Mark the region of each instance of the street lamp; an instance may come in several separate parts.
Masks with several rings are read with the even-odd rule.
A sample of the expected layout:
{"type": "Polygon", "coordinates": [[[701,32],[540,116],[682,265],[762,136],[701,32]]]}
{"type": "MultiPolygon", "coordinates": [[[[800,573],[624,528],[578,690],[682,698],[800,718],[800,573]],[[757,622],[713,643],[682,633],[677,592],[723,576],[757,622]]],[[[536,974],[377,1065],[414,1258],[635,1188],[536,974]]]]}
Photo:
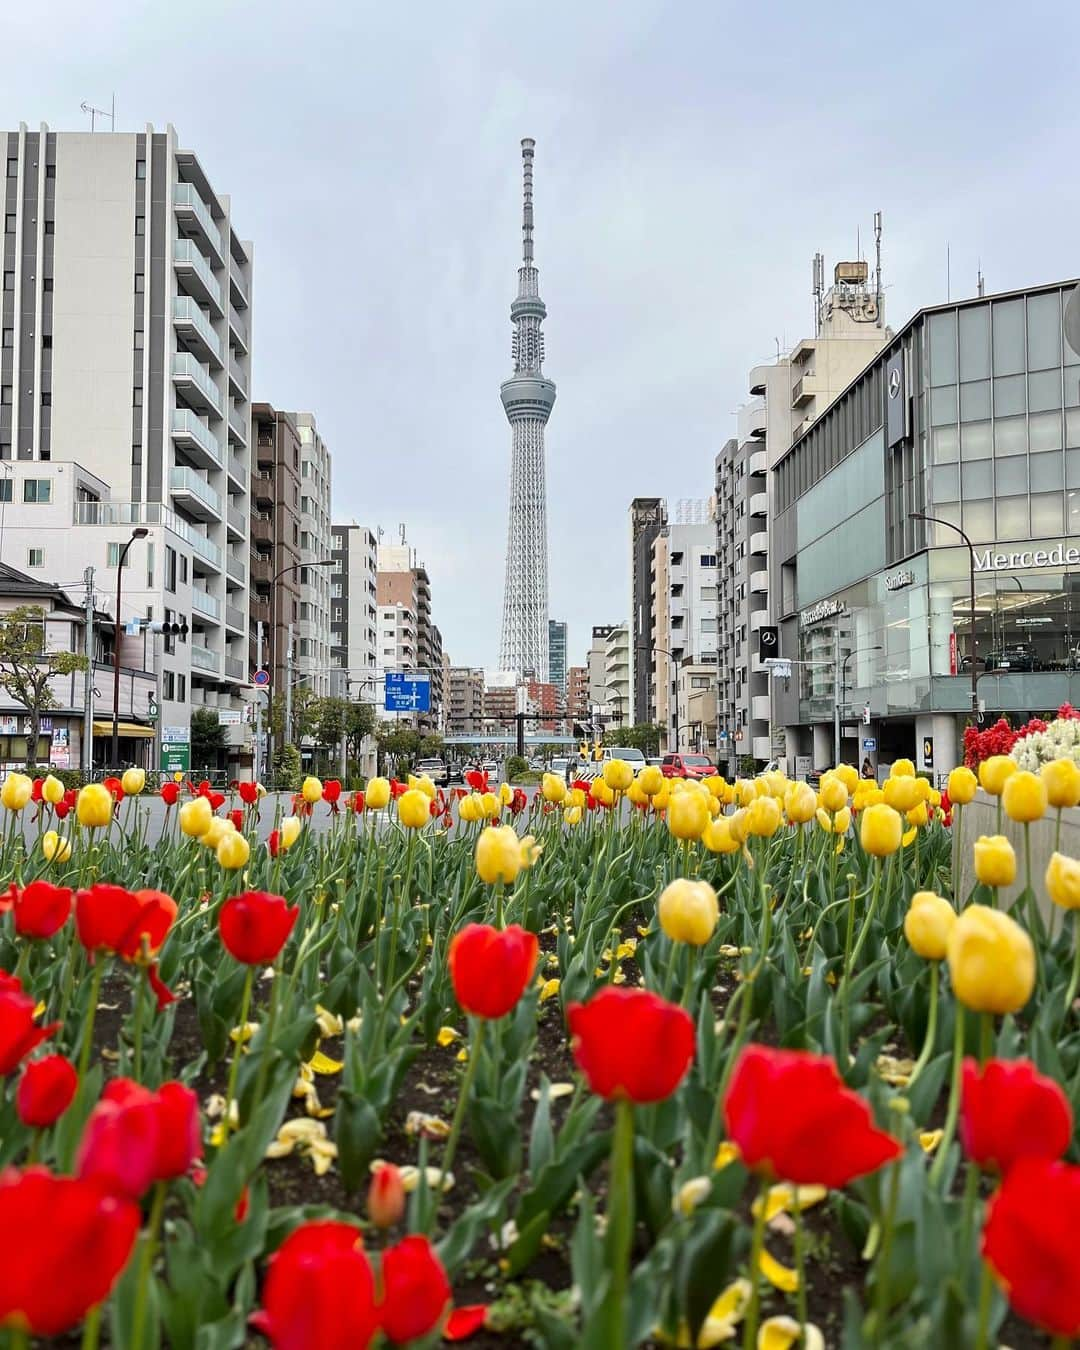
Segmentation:
{"type": "Polygon", "coordinates": [[[912,518],[945,526],[960,535],[969,551],[969,623],[970,627],[969,648],[969,655],[971,670],[971,709],[977,725],[980,723],[975,654],[975,550],[972,541],[962,529],[951,522],[920,512],[912,512],[912,518]]]}
{"type": "Polygon", "coordinates": [[[120,550],[117,565],[117,582],[114,630],[114,667],[111,754],[111,768],[119,768],[118,734],[120,670],[121,602],[123,567],[129,550],[134,540],[146,538],[149,532],[146,527],[139,526],[135,528],[120,550]]]}
{"type": "MultiPolygon", "coordinates": [[[[678,677],[676,668],[673,697],[672,725],[674,744],[671,748],[677,754],[679,743],[679,735],[678,677]]],[[[676,660],[670,650],[656,646],[637,646],[634,651],[653,653],[665,654],[673,664],[676,660]]]]}
{"type": "MultiPolygon", "coordinates": [[[[287,565],[276,572],[271,578],[271,595],[270,599],[271,613],[270,623],[271,629],[270,641],[271,657],[269,664],[269,680],[265,688],[267,695],[268,721],[272,727],[272,696],[274,684],[274,669],[278,655],[277,646],[276,621],[277,606],[276,602],[278,581],[287,574],[309,567],[332,567],[337,565],[334,559],[323,559],[310,562],[303,562],[287,565]]],[[[286,664],[288,664],[291,652],[286,652],[286,664]]],[[[288,727],[286,723],[284,736],[288,737],[288,727]]]]}
{"type": "Polygon", "coordinates": [[[841,664],[840,698],[836,703],[834,714],[834,764],[838,765],[840,761],[841,747],[841,726],[843,715],[843,711],[846,707],[846,675],[848,662],[856,655],[883,650],[883,646],[879,643],[871,646],[852,650],[845,655],[841,664]]]}

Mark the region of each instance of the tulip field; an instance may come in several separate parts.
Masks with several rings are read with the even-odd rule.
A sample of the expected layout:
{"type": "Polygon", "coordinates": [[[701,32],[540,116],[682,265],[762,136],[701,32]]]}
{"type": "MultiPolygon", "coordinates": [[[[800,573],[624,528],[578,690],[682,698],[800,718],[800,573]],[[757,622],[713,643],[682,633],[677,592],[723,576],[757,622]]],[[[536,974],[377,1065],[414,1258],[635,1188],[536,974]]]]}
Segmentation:
{"type": "Polygon", "coordinates": [[[696,1347],[1023,1347],[1080,1343],[1080,1178],[1074,1116],[1080,1085],[1080,861],[984,836],[962,860],[958,824],[979,788],[1022,828],[1080,804],[1080,769],[1070,755],[1022,768],[1021,755],[992,754],[938,791],[903,760],[881,786],[840,765],[813,788],[772,771],[752,780],[685,782],[612,760],[595,781],[569,785],[549,774],[528,793],[471,773],[463,791],[375,778],[356,794],[310,778],[284,812],[255,785],[166,784],[155,812],[141,770],[76,790],[10,773],[0,793],[0,1347],[351,1350],[385,1346],[696,1347]],[[974,864],[975,886],[960,892],[961,862],[974,864]],[[1020,876],[1025,884],[1008,909],[1000,893],[1020,876]]]}

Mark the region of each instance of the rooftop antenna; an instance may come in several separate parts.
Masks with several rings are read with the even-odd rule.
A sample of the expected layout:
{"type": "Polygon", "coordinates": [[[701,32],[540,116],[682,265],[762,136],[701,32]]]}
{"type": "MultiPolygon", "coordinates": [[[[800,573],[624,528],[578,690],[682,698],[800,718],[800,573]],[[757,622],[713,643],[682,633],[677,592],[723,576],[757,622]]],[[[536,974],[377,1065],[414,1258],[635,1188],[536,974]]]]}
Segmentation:
{"type": "Polygon", "coordinates": [[[882,227],[882,212],[879,210],[874,213],[874,227],[876,260],[875,271],[875,282],[877,325],[880,329],[883,325],[883,297],[881,251],[882,227]]]}
{"type": "Polygon", "coordinates": [[[820,336],[821,324],[822,301],[824,292],[824,258],[822,253],[818,252],[814,254],[813,265],[813,283],[815,336],[820,336]]]}
{"type": "Polygon", "coordinates": [[[947,301],[951,301],[951,255],[950,246],[947,240],[946,247],[946,270],[947,292],[947,301]]]}
{"type": "Polygon", "coordinates": [[[115,92],[111,97],[111,104],[109,110],[97,108],[85,101],[80,104],[81,112],[90,114],[91,124],[91,134],[96,130],[96,117],[107,117],[110,121],[110,130],[114,132],[116,128],[115,111],[115,92]]]}
{"type": "Polygon", "coordinates": [[[985,280],[981,268],[981,257],[978,261],[977,282],[977,295],[982,298],[985,294],[985,280]]]}
{"type": "Polygon", "coordinates": [[[406,543],[406,527],[405,523],[400,523],[399,528],[400,542],[403,547],[406,543]]]}

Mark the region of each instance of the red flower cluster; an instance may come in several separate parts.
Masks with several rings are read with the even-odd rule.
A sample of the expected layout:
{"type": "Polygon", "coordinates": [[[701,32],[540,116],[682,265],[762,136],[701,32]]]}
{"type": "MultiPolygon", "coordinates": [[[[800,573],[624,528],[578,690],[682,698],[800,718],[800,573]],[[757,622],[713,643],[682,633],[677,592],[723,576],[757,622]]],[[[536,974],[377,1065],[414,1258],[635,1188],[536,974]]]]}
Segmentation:
{"type": "Polygon", "coordinates": [[[800,1185],[820,1184],[835,1190],[899,1157],[904,1152],[894,1137],[874,1126],[868,1102],[844,1085],[832,1058],[801,1051],[784,1051],[753,1044],[743,1049],[733,1073],[723,1107],[728,1135],[739,1148],[744,1165],[767,1176],[800,1185]]]}
{"type": "Polygon", "coordinates": [[[448,963],[456,998],[465,1011],[486,1019],[500,1019],[514,1008],[527,988],[535,970],[539,947],[537,937],[515,924],[501,930],[483,924],[469,924],[454,936],[449,946],[448,963]]]}
{"type": "Polygon", "coordinates": [[[128,1200],[110,1195],[94,1182],[51,1175],[44,1167],[30,1167],[21,1172],[12,1168],[0,1173],[0,1232],[18,1237],[6,1243],[4,1259],[0,1266],[0,1325],[19,1319],[33,1335],[54,1336],[82,1321],[88,1311],[107,1297],[132,1252],[140,1225],[139,1208],[128,1200]]]}
{"type": "Polygon", "coordinates": [[[31,939],[45,939],[53,936],[66,922],[70,914],[73,893],[71,889],[56,886],[47,881],[37,880],[20,890],[13,882],[0,897],[0,914],[13,909],[16,934],[31,939]]]}
{"type": "Polygon", "coordinates": [[[249,891],[227,900],[219,912],[219,931],[222,943],[234,958],[243,964],[258,965],[273,962],[288,939],[299,913],[299,906],[289,907],[285,898],[265,892],[249,891]]]}
{"type": "Polygon", "coordinates": [[[965,765],[973,770],[977,770],[980,763],[994,755],[1008,755],[1017,739],[1017,733],[1013,731],[1007,719],[1002,717],[991,726],[983,730],[972,725],[965,728],[963,740],[965,765]]]}
{"type": "Polygon", "coordinates": [[[189,793],[193,796],[201,796],[210,801],[212,809],[216,812],[223,804],[225,800],[224,794],[213,790],[208,780],[204,780],[196,787],[189,782],[187,785],[189,793]]]}
{"type": "Polygon", "coordinates": [[[22,992],[21,983],[16,977],[0,972],[0,1077],[10,1074],[39,1044],[53,1035],[61,1024],[57,1022],[44,1026],[38,1026],[34,1019],[35,999],[22,992]]]}
{"type": "Polygon", "coordinates": [[[16,1092],[16,1109],[21,1122],[32,1128],[45,1128],[52,1125],[67,1109],[74,1098],[78,1085],[78,1075],[74,1066],[64,1055],[52,1054],[27,1063],[20,1078],[16,1092]]]}
{"type": "Polygon", "coordinates": [[[485,771],[474,769],[466,772],[464,776],[466,784],[475,792],[483,794],[490,791],[489,774],[485,771]]]}
{"type": "Polygon", "coordinates": [[[77,1159],[78,1177],[94,1181],[109,1194],[137,1201],[153,1183],[183,1176],[202,1152],[197,1095],[179,1082],[167,1082],[155,1093],[126,1078],[110,1080],[87,1121],[77,1159]]]}
{"type": "Polygon", "coordinates": [[[178,908],[175,901],[163,892],[148,889],[132,892],[115,885],[99,883],[86,890],[78,891],[75,904],[76,929],[80,942],[89,953],[110,952],[129,962],[145,965],[159,1011],[176,998],[158,977],[156,962],[151,959],[161,947],[176,917],[178,908]]]}
{"type": "Polygon", "coordinates": [[[53,806],[53,810],[58,819],[64,819],[75,806],[78,794],[77,790],[73,788],[68,788],[62,799],[53,806]]]}
{"type": "Polygon", "coordinates": [[[1005,1175],[1015,1163],[1026,1156],[1055,1160],[1065,1153],[1073,1134],[1073,1114],[1068,1100],[1056,1081],[1039,1073],[1029,1060],[988,1060],[981,1068],[971,1058],[964,1060],[960,1136],[965,1154],[983,1169],[1005,1175]]]}
{"type": "Polygon", "coordinates": [[[250,780],[246,780],[237,783],[237,789],[239,797],[244,804],[248,806],[254,805],[258,800],[258,784],[250,780]]]}
{"type": "Polygon", "coordinates": [[[606,986],[586,1004],[571,1004],[568,1013],[574,1059],[587,1078],[592,1092],[607,1099],[626,1099],[639,1104],[655,1103],[671,1095],[687,1073],[695,1052],[694,1022],[685,1010],[644,989],[606,986]]]}
{"type": "Polygon", "coordinates": [[[440,1325],[449,1307],[451,1291],[444,1269],[426,1237],[411,1236],[384,1251],[381,1262],[380,1295],[376,1294],[376,1281],[358,1229],[342,1222],[325,1221],[303,1224],[286,1239],[271,1260],[263,1292],[263,1308],[250,1319],[277,1350],[365,1350],[380,1330],[392,1341],[401,1345],[428,1334],[440,1325]]]}

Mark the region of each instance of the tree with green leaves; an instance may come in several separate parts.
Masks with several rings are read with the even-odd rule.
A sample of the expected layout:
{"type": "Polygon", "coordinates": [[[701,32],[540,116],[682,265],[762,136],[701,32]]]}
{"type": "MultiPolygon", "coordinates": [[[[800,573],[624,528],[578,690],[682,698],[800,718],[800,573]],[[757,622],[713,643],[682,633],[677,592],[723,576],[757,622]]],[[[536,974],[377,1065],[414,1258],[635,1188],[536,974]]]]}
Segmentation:
{"type": "Polygon", "coordinates": [[[421,740],[419,733],[411,727],[401,726],[392,721],[383,721],[379,725],[376,733],[380,763],[392,767],[396,773],[401,765],[413,762],[418,756],[421,740]]]}
{"type": "Polygon", "coordinates": [[[375,734],[376,722],[375,707],[369,702],[354,702],[349,704],[345,720],[345,733],[347,744],[347,755],[350,760],[359,760],[363,750],[363,742],[375,734]]]}
{"type": "Polygon", "coordinates": [[[639,749],[646,757],[658,755],[663,728],[659,724],[649,723],[640,723],[633,726],[610,728],[604,732],[603,740],[605,745],[639,749]]]}
{"type": "Polygon", "coordinates": [[[211,770],[219,767],[220,752],[226,747],[225,731],[216,711],[211,708],[195,708],[192,713],[190,727],[191,760],[193,769],[211,770]]]}
{"type": "Polygon", "coordinates": [[[0,687],[14,700],[25,708],[30,719],[27,755],[27,767],[34,768],[37,762],[37,748],[42,716],[59,705],[50,687],[52,678],[87,669],[87,657],[71,651],[50,651],[46,649],[45,610],[39,605],[21,605],[7,612],[0,619],[0,687]]]}
{"type": "Polygon", "coordinates": [[[308,685],[299,685],[292,690],[292,725],[287,738],[293,743],[299,745],[308,739],[315,739],[319,727],[320,707],[323,701],[308,685]]]}
{"type": "Polygon", "coordinates": [[[345,735],[347,718],[351,706],[348,700],[331,696],[319,698],[315,711],[316,726],[314,735],[316,742],[322,747],[338,747],[345,735]]]}

